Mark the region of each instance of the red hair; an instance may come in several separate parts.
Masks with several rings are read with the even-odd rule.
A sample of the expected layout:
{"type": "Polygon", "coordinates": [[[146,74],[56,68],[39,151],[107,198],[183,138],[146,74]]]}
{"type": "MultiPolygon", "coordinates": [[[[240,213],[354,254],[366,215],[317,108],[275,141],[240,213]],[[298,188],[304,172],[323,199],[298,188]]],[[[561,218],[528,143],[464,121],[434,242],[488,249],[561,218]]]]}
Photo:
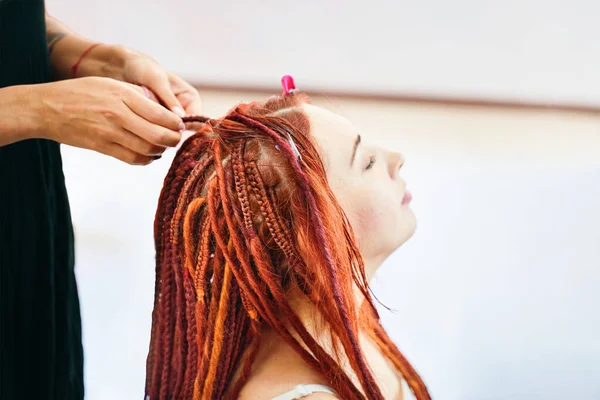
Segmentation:
{"type": "Polygon", "coordinates": [[[200,117],[185,119],[204,123],[203,127],[182,145],[165,179],[155,220],[156,282],[151,341],[147,364],[146,394],[153,400],[174,399],[211,399],[236,398],[247,379],[259,347],[261,326],[266,324],[275,331],[314,369],[324,376],[342,399],[384,399],[359,345],[359,330],[367,332],[408,383],[418,400],[430,399],[421,379],[383,330],[369,293],[363,260],[357,248],[351,226],[328,184],[325,170],[310,133],[310,123],[300,107],[309,98],[297,92],[258,103],[238,106],[218,121],[200,117]],[[292,288],[298,289],[313,305],[330,334],[335,354],[329,353],[309,331],[292,308],[286,295],[292,288]],[[359,314],[354,287],[358,288],[366,300],[359,314]],[[340,354],[348,361],[352,371],[352,379],[341,366],[340,354]],[[289,140],[293,141],[301,155],[299,159],[289,140]]]}

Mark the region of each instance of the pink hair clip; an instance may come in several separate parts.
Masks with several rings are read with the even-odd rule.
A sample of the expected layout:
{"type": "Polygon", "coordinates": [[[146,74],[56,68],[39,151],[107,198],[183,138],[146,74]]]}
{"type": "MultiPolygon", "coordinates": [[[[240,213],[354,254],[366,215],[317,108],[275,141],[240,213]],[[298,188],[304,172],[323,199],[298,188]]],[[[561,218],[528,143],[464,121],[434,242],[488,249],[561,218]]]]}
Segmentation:
{"type": "Polygon", "coordinates": [[[289,75],[286,75],[282,77],[281,82],[283,90],[283,95],[290,94],[296,91],[297,91],[294,81],[293,77],[289,75]]]}

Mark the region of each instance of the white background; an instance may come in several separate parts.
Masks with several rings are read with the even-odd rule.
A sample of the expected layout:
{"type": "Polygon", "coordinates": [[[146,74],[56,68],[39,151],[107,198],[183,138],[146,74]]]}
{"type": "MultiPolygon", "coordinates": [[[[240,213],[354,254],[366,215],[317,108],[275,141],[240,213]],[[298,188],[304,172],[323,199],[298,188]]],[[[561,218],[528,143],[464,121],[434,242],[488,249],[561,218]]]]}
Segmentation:
{"type": "Polygon", "coordinates": [[[296,0],[213,1],[203,0],[113,0],[95,1],[47,0],[47,7],[50,13],[60,18],[75,30],[95,40],[125,44],[150,54],[174,71],[197,83],[276,87],[279,76],[289,73],[300,79],[304,88],[372,93],[429,95],[577,103],[600,105],[600,46],[596,43],[600,33],[600,2],[593,0],[510,0],[504,1],[478,0],[368,0],[296,0]]]}
{"type": "Polygon", "coordinates": [[[526,171],[482,168],[475,172],[462,165],[451,168],[418,186],[424,199],[414,206],[420,218],[420,228],[416,236],[390,259],[376,281],[376,286],[397,309],[397,314],[383,317],[397,342],[418,364],[436,399],[475,400],[509,400],[600,399],[600,315],[598,311],[600,275],[600,219],[597,208],[600,203],[600,168],[593,170],[543,168],[526,171]]]}

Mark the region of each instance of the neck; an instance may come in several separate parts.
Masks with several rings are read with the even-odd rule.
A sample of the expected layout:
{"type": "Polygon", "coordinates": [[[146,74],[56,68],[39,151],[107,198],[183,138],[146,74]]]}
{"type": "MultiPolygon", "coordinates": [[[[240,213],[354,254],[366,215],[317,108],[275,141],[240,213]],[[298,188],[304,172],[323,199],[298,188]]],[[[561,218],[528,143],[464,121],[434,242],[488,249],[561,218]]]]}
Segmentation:
{"type": "Polygon", "coordinates": [[[364,259],[365,272],[369,283],[379,268],[383,263],[387,257],[388,256],[378,256],[380,257],[375,257],[367,259],[364,259]]]}

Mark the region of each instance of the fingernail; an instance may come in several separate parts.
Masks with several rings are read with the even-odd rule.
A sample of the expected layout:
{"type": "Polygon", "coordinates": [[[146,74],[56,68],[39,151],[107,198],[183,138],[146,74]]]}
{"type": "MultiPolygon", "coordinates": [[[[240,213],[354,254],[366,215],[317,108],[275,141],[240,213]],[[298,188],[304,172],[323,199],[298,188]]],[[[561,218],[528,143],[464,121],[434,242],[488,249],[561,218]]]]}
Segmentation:
{"type": "Polygon", "coordinates": [[[181,118],[185,117],[185,113],[183,109],[181,107],[177,106],[175,107],[173,107],[172,111],[181,118]]]}
{"type": "Polygon", "coordinates": [[[142,88],[145,94],[148,99],[151,99],[151,93],[149,89],[145,86],[142,86],[142,88]]]}
{"type": "Polygon", "coordinates": [[[186,128],[184,123],[182,122],[180,122],[178,126],[180,133],[186,129],[184,128],[186,128]]]}

